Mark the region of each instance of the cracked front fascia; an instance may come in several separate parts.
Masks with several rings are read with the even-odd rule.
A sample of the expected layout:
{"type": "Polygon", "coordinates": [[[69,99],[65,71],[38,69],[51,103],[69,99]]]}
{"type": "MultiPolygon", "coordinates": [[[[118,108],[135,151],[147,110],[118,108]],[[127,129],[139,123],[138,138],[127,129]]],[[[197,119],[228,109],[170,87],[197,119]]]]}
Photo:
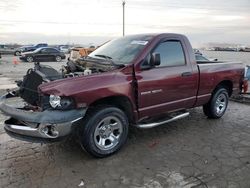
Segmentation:
{"type": "Polygon", "coordinates": [[[2,102],[0,104],[0,110],[5,114],[14,118],[22,121],[46,124],[52,124],[69,122],[84,117],[85,113],[86,113],[86,109],[76,109],[65,111],[55,110],[51,111],[47,110],[40,112],[34,112],[17,109],[11,106],[7,105],[2,102]]]}

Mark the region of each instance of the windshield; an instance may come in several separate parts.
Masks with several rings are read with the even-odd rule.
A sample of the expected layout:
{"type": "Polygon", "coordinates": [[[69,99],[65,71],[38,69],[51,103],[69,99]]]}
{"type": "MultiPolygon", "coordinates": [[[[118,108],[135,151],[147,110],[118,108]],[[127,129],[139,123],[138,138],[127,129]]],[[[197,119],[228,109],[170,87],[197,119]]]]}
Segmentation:
{"type": "Polygon", "coordinates": [[[43,48],[39,48],[33,51],[34,53],[38,52],[43,48]]]}
{"type": "Polygon", "coordinates": [[[141,51],[148,43],[151,38],[152,40],[153,35],[135,35],[131,36],[128,36],[115,39],[107,43],[100,47],[90,54],[89,55],[88,57],[104,59],[112,59],[115,63],[122,64],[129,64],[141,51]]]}

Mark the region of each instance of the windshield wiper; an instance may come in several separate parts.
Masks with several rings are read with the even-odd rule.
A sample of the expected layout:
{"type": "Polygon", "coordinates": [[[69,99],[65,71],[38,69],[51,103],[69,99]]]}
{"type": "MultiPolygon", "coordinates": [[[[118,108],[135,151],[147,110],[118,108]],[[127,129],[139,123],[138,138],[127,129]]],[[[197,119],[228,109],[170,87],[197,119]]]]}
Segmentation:
{"type": "Polygon", "coordinates": [[[112,58],[112,57],[105,55],[100,54],[96,54],[95,56],[100,57],[111,60],[112,58]]]}

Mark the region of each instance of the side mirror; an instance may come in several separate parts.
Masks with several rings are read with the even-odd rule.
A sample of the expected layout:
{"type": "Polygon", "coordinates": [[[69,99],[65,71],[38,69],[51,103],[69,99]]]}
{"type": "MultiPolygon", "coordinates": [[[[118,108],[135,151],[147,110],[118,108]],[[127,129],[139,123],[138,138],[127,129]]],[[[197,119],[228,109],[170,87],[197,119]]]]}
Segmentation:
{"type": "Polygon", "coordinates": [[[150,64],[152,67],[160,65],[161,61],[160,54],[158,53],[152,53],[150,60],[150,64]]]}

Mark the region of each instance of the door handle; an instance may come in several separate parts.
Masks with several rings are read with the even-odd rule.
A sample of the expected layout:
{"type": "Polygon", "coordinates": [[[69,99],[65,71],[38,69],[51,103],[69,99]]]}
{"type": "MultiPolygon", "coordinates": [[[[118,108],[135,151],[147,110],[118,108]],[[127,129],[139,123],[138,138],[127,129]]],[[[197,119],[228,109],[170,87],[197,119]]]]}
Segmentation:
{"type": "Polygon", "coordinates": [[[183,77],[187,77],[192,75],[192,72],[184,72],[180,75],[183,77]]]}

